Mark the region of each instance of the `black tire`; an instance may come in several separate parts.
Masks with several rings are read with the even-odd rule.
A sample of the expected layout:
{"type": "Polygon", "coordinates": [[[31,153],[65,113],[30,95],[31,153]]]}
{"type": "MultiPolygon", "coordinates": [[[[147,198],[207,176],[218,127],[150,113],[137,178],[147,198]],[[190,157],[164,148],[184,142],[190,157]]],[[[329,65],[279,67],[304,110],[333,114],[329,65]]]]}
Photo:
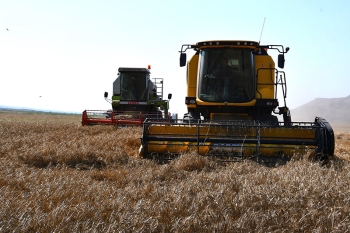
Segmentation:
{"type": "Polygon", "coordinates": [[[183,118],[183,122],[186,123],[198,123],[200,121],[200,117],[198,113],[195,113],[191,112],[189,113],[185,113],[183,118]]]}
{"type": "Polygon", "coordinates": [[[279,125],[278,121],[278,117],[273,115],[266,115],[262,117],[261,118],[259,121],[264,124],[269,125],[275,125],[273,126],[279,125]]]}

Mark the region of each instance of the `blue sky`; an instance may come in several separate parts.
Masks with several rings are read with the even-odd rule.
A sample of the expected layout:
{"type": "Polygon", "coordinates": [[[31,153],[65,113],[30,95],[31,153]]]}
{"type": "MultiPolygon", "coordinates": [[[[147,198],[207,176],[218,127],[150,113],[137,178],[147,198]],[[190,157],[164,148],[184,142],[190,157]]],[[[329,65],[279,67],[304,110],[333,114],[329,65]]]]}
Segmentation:
{"type": "MultiPolygon", "coordinates": [[[[0,105],[4,105],[65,111],[81,112],[86,109],[106,110],[111,108],[110,104],[104,100],[103,95],[105,91],[112,93],[112,84],[117,75],[118,67],[143,67],[152,66],[151,77],[164,77],[164,94],[173,93],[173,98],[170,102],[170,111],[182,115],[186,110],[184,103],[186,92],[186,69],[179,66],[179,51],[182,44],[192,44],[205,40],[250,40],[259,41],[265,17],[265,23],[261,39],[263,45],[282,45],[291,49],[286,55],[287,103],[291,110],[317,98],[332,98],[345,97],[349,95],[350,78],[346,69],[349,63],[347,53],[350,30],[350,1],[297,0],[293,1],[231,1],[192,1],[188,0],[164,1],[132,1],[106,0],[94,1],[54,0],[50,1],[42,0],[0,0],[0,105]]],[[[272,57],[277,60],[277,53],[271,52],[272,57]]],[[[189,52],[188,57],[193,53],[189,52]]]]}

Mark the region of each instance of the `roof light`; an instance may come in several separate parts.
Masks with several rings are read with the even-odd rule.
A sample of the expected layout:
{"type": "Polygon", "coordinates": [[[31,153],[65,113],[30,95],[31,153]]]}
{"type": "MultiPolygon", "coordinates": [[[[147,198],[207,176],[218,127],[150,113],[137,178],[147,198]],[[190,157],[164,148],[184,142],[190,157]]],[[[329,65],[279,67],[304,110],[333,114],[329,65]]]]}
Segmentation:
{"type": "Polygon", "coordinates": [[[149,73],[150,71],[148,69],[144,68],[137,68],[123,67],[119,67],[118,70],[118,72],[145,72],[149,73]]]}
{"type": "Polygon", "coordinates": [[[258,47],[259,45],[259,43],[258,42],[250,41],[243,41],[230,40],[226,41],[208,41],[198,42],[197,45],[200,49],[201,46],[226,46],[224,45],[233,46],[251,46],[258,47]]]}

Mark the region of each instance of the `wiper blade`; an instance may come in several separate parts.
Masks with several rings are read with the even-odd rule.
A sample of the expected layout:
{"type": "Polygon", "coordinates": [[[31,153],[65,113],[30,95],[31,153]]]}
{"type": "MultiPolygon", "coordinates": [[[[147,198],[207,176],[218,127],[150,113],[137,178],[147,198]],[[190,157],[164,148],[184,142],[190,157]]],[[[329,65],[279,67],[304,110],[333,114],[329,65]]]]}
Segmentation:
{"type": "Polygon", "coordinates": [[[229,47],[225,47],[221,52],[215,61],[212,67],[210,67],[212,68],[208,70],[210,71],[206,73],[212,74],[218,64],[222,59],[225,53],[228,48],[229,47]]]}

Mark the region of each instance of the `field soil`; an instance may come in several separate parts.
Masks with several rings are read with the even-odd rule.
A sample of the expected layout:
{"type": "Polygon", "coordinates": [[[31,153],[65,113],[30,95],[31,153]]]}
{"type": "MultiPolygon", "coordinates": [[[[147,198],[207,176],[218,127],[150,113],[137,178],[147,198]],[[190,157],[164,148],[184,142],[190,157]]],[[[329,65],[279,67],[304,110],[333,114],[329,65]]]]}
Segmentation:
{"type": "Polygon", "coordinates": [[[9,112],[2,111],[0,118],[0,232],[350,232],[350,134],[337,129],[335,134],[336,144],[335,155],[326,166],[300,157],[280,166],[270,167],[251,161],[232,163],[224,163],[192,153],[186,154],[164,165],[147,159],[140,158],[138,154],[142,129],[138,127],[118,128],[111,126],[102,126],[82,127],[80,115],[9,112]]]}

